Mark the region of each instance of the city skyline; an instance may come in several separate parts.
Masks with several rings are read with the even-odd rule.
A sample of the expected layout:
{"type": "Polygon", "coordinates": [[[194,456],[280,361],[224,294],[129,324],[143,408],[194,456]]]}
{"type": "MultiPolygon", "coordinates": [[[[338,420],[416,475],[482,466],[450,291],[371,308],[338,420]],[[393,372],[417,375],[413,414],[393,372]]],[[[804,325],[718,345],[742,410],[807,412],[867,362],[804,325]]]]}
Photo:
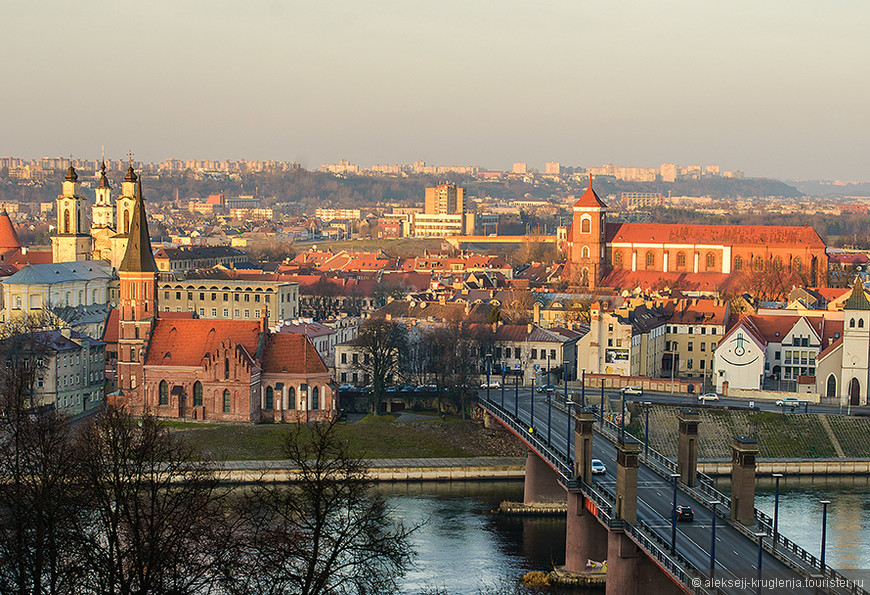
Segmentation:
{"type": "Polygon", "coordinates": [[[548,160],[587,167],[610,163],[649,168],[663,163],[720,164],[755,178],[870,180],[864,160],[870,131],[863,109],[870,83],[854,74],[854,59],[867,49],[862,34],[870,20],[870,8],[858,3],[732,3],[727,11],[687,2],[627,3],[620,8],[554,3],[542,7],[506,2],[499,10],[447,1],[435,7],[388,2],[322,5],[263,3],[252,5],[155,2],[145,12],[133,3],[106,4],[88,1],[71,6],[60,3],[10,5],[0,26],[0,47],[8,57],[2,70],[9,85],[4,102],[0,155],[95,155],[103,144],[115,158],[133,148],[137,160],[160,161],[172,157],[296,161],[309,170],[344,158],[360,164],[400,163],[469,164],[506,171],[519,160],[541,169],[548,160]]]}

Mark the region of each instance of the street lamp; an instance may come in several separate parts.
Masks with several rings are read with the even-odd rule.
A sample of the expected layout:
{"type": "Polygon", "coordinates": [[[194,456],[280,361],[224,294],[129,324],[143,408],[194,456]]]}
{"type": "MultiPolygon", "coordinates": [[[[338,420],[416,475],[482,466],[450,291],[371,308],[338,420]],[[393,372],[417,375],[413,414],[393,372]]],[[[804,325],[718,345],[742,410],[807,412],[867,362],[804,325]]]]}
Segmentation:
{"type": "Polygon", "coordinates": [[[600,399],[600,421],[602,428],[603,426],[604,402],[605,399],[604,382],[603,378],[599,378],[601,384],[600,385],[601,398],[600,399]]]}
{"type": "Polygon", "coordinates": [[[760,593],[761,588],[762,572],[763,541],[763,539],[767,534],[763,532],[758,532],[753,535],[758,539],[758,547],[757,570],[757,588],[756,593],[760,593]]]}
{"type": "Polygon", "coordinates": [[[548,350],[546,354],[547,368],[546,372],[547,378],[547,384],[549,387],[550,383],[550,354],[548,350]]]}
{"type": "Polygon", "coordinates": [[[715,555],[716,533],[716,507],[721,503],[717,500],[707,502],[712,508],[711,542],[710,553],[710,564],[711,578],[715,568],[715,555]]]}
{"type": "Polygon", "coordinates": [[[571,410],[573,405],[573,401],[569,399],[566,403],[568,420],[567,421],[567,431],[566,435],[567,439],[567,450],[566,455],[568,460],[570,461],[574,460],[571,454],[571,437],[572,433],[571,422],[571,410]]]}
{"type": "Polygon", "coordinates": [[[646,400],[643,404],[645,408],[645,458],[648,458],[649,450],[649,409],[652,403],[646,400]]]}
{"type": "Polygon", "coordinates": [[[518,392],[518,379],[519,375],[516,370],[514,370],[515,380],[515,416],[518,420],[518,401],[519,397],[518,392]]]}
{"type": "Polygon", "coordinates": [[[486,370],[487,372],[486,381],[486,395],[487,401],[490,401],[490,389],[491,363],[492,353],[488,353],[485,355],[487,368],[486,370]]]}
{"type": "Polygon", "coordinates": [[[501,369],[501,406],[503,410],[505,401],[505,378],[506,368],[505,364],[502,364],[501,369]]]}
{"type": "Polygon", "coordinates": [[[551,422],[552,400],[552,393],[549,391],[547,391],[547,402],[548,406],[547,419],[547,442],[549,446],[551,439],[551,422]]]}
{"type": "Polygon", "coordinates": [[[620,429],[620,440],[624,442],[625,426],[625,416],[626,400],[626,396],[625,392],[622,392],[621,397],[621,406],[620,429]]]}
{"type": "Polygon", "coordinates": [[[581,406],[584,407],[586,406],[585,391],[585,369],[583,369],[581,373],[581,406]]]}
{"type": "Polygon", "coordinates": [[[775,502],[773,524],[773,549],[776,549],[778,538],[778,533],[779,493],[779,488],[780,480],[784,475],[780,473],[773,473],[772,476],[775,480],[775,502]]]}
{"type": "Polygon", "coordinates": [[[568,367],[569,363],[567,360],[563,362],[564,372],[564,395],[566,402],[568,397],[568,367]]]}
{"type": "Polygon", "coordinates": [[[820,570],[824,576],[826,544],[826,529],[827,511],[827,507],[831,502],[827,500],[821,500],[820,502],[823,506],[822,530],[820,562],[820,570]]]}
{"type": "Polygon", "coordinates": [[[680,477],[680,473],[672,473],[670,476],[673,482],[673,496],[672,519],[671,552],[675,553],[677,514],[677,482],[680,477]]]}

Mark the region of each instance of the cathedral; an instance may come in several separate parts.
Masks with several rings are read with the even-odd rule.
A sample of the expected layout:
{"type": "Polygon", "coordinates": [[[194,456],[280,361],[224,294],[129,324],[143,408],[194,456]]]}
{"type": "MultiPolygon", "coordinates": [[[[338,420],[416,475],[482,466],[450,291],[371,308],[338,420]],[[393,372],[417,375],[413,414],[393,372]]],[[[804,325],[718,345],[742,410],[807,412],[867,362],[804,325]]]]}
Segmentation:
{"type": "Polygon", "coordinates": [[[591,288],[647,288],[665,285],[712,291],[722,291],[736,278],[775,272],[790,275],[799,283],[808,286],[822,286],[826,284],[828,267],[825,244],[813,227],[630,223],[612,223],[607,221],[607,207],[593,190],[591,174],[588,189],[573,206],[573,220],[567,236],[568,271],[580,284],[591,288]]]}
{"type": "Polygon", "coordinates": [[[113,201],[112,190],[106,175],[106,167],[103,161],[98,187],[95,192],[95,202],[88,213],[88,200],[82,193],[75,169],[70,165],[63,183],[62,192],[57,199],[57,233],[52,239],[52,262],[71,262],[89,260],[106,260],[117,270],[126,249],[133,208],[136,198],[138,176],[130,164],[124,179],[120,196],[113,201]]]}

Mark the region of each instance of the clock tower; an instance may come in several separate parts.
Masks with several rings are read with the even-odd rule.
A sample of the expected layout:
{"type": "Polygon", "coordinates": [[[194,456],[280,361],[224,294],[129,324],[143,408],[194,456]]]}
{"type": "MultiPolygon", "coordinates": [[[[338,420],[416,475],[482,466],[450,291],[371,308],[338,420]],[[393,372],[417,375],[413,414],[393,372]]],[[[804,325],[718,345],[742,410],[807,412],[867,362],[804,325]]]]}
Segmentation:
{"type": "Polygon", "coordinates": [[[573,222],[569,238],[571,271],[580,284],[592,289],[598,287],[604,274],[606,240],[605,236],[606,222],[606,206],[595,192],[592,186],[592,177],[590,173],[588,188],[580,198],[573,206],[573,222]]]}
{"type": "Polygon", "coordinates": [[[66,174],[62,192],[58,197],[56,202],[57,216],[57,233],[52,239],[52,256],[53,262],[69,262],[90,260],[92,252],[92,238],[89,233],[90,229],[87,211],[87,200],[81,193],[77,173],[71,164],[66,174]]]}

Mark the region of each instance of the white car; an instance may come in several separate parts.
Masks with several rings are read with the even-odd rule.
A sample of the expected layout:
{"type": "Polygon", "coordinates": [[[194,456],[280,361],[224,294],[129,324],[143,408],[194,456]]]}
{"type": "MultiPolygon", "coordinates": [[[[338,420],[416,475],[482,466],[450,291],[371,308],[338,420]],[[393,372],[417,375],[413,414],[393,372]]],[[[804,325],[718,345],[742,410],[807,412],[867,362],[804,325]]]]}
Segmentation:
{"type": "Polygon", "coordinates": [[[480,388],[484,389],[488,388],[492,389],[496,389],[501,388],[501,382],[499,381],[492,381],[488,384],[485,382],[480,385],[480,388]]]}
{"type": "Polygon", "coordinates": [[[643,395],[643,391],[642,387],[634,386],[630,386],[623,388],[621,392],[626,395],[630,395],[641,396],[643,395]]]}
{"type": "Polygon", "coordinates": [[[712,401],[714,402],[720,399],[719,394],[710,392],[712,393],[707,393],[699,395],[698,398],[699,401],[704,402],[712,401]]]}
{"type": "Polygon", "coordinates": [[[800,400],[794,397],[785,397],[787,398],[776,400],[775,403],[776,406],[785,407],[791,407],[793,408],[801,405],[800,400]]]}
{"type": "Polygon", "coordinates": [[[606,473],[606,468],[602,461],[598,459],[592,459],[591,464],[591,468],[592,474],[602,474],[606,473]]]}

